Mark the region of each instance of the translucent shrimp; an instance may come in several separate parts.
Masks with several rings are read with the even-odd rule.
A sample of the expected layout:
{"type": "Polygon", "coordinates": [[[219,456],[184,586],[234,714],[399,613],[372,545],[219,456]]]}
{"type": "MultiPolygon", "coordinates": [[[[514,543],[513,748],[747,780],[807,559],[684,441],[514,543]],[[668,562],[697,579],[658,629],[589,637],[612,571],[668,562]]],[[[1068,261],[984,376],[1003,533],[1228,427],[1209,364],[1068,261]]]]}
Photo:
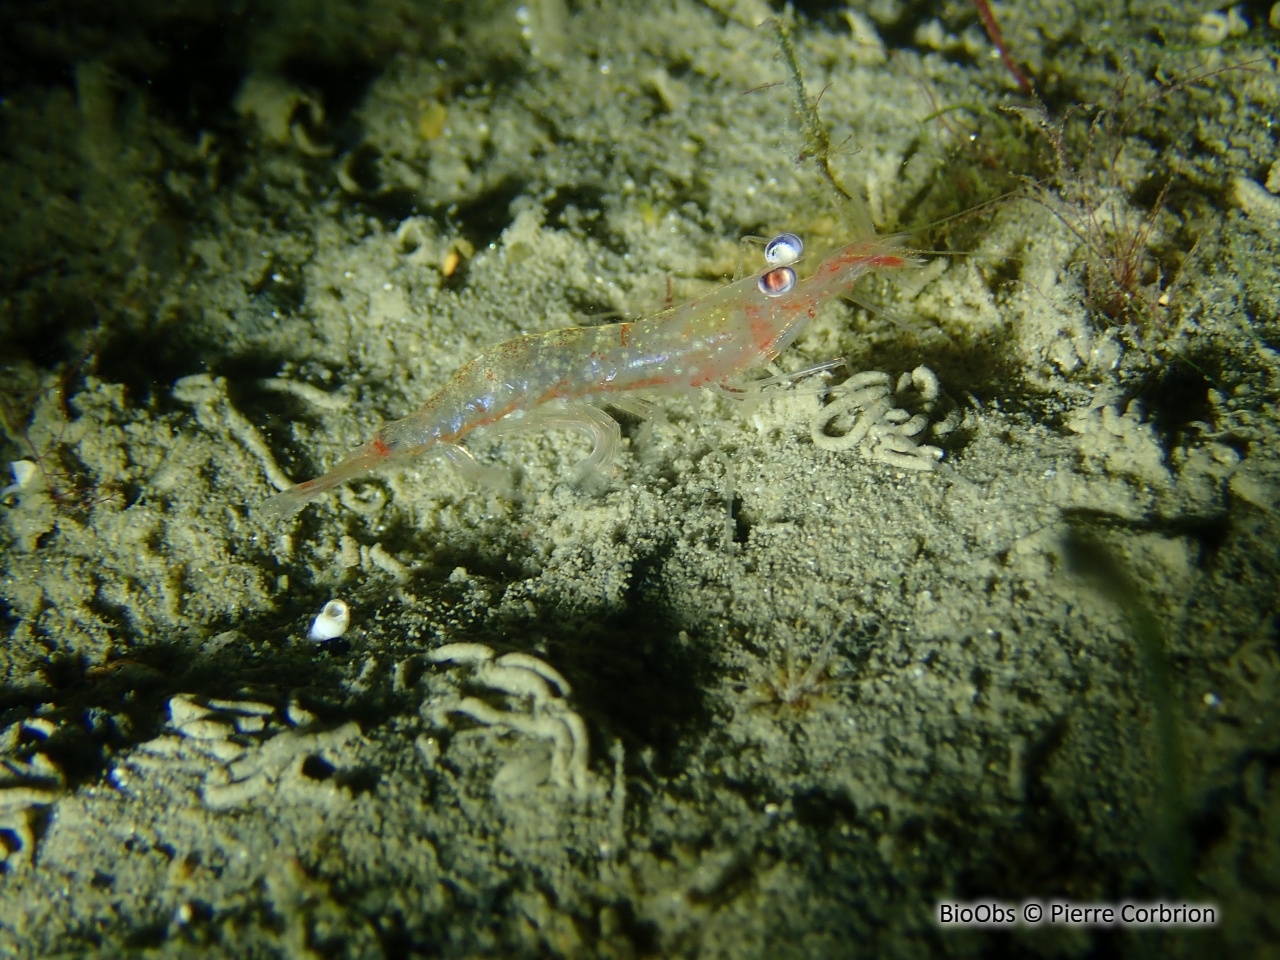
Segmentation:
{"type": "Polygon", "coordinates": [[[289,518],[322,493],[388,463],[434,451],[463,469],[480,469],[459,442],[470,433],[536,425],[584,430],[593,439],[593,451],[576,469],[587,476],[612,459],[619,443],[619,424],[595,404],[624,402],[628,393],[688,389],[728,383],[745,372],[769,362],[796,339],[826,301],[846,291],[866,272],[902,268],[919,263],[891,237],[874,237],[849,244],[828,255],[807,278],[799,280],[792,264],[800,257],[801,243],[794,234],[782,234],[766,245],[766,268],[705,296],[643,320],[555,330],[519,337],[498,345],[459,369],[446,385],[413,414],[387,424],[328,473],[275,494],[260,506],[266,518],[289,518]]]}

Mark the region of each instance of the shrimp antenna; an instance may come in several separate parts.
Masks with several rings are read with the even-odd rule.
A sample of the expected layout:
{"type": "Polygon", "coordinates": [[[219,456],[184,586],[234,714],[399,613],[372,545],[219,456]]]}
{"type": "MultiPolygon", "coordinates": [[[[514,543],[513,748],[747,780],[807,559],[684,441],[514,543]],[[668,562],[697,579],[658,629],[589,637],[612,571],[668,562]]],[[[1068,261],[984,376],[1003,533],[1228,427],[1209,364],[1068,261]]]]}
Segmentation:
{"type": "Polygon", "coordinates": [[[800,163],[812,157],[818,159],[820,172],[832,187],[851,207],[856,233],[871,237],[876,232],[865,199],[850,192],[835,174],[831,161],[833,150],[827,130],[820,117],[816,100],[807,91],[788,27],[780,18],[775,17],[768,21],[777,41],[780,56],[787,70],[794,95],[795,107],[804,140],[800,163]]]}

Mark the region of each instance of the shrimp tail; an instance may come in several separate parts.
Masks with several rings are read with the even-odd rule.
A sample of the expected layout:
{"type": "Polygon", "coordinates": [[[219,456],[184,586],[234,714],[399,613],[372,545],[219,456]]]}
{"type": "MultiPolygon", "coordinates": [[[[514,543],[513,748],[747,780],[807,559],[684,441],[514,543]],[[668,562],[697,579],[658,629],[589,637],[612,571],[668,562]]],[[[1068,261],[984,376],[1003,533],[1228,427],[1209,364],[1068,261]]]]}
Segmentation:
{"type": "Polygon", "coordinates": [[[268,521],[281,521],[291,518],[320,495],[350,480],[363,475],[383,464],[394,454],[381,439],[375,438],[353,452],[330,471],[319,477],[295,485],[273,495],[258,505],[257,512],[261,518],[268,521]]]}

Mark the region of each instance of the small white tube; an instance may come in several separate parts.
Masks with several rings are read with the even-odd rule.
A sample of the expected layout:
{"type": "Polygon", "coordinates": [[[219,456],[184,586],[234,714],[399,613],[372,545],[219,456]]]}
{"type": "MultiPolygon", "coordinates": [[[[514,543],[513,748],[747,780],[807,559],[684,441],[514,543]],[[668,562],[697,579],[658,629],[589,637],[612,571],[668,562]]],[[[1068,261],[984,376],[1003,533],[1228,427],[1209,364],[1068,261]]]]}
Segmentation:
{"type": "Polygon", "coordinates": [[[343,600],[335,599],[328,602],[313,621],[308,634],[309,639],[319,642],[328,641],[344,635],[350,623],[350,611],[348,606],[343,600]]]}

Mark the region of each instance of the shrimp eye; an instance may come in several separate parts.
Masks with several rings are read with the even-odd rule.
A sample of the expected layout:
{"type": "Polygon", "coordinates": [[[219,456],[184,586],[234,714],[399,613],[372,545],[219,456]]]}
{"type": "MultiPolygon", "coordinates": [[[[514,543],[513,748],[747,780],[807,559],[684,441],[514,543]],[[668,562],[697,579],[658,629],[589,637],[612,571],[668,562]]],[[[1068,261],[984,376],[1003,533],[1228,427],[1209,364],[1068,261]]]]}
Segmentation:
{"type": "Polygon", "coordinates": [[[779,266],[762,274],[758,281],[758,287],[761,293],[769,297],[778,297],[784,295],[792,290],[796,282],[796,275],[794,270],[788,266],[779,266]]]}
{"type": "Polygon", "coordinates": [[[775,237],[766,244],[764,251],[764,257],[766,262],[771,265],[787,265],[795,262],[801,257],[803,250],[803,242],[797,235],[790,233],[784,233],[775,237]]]}

